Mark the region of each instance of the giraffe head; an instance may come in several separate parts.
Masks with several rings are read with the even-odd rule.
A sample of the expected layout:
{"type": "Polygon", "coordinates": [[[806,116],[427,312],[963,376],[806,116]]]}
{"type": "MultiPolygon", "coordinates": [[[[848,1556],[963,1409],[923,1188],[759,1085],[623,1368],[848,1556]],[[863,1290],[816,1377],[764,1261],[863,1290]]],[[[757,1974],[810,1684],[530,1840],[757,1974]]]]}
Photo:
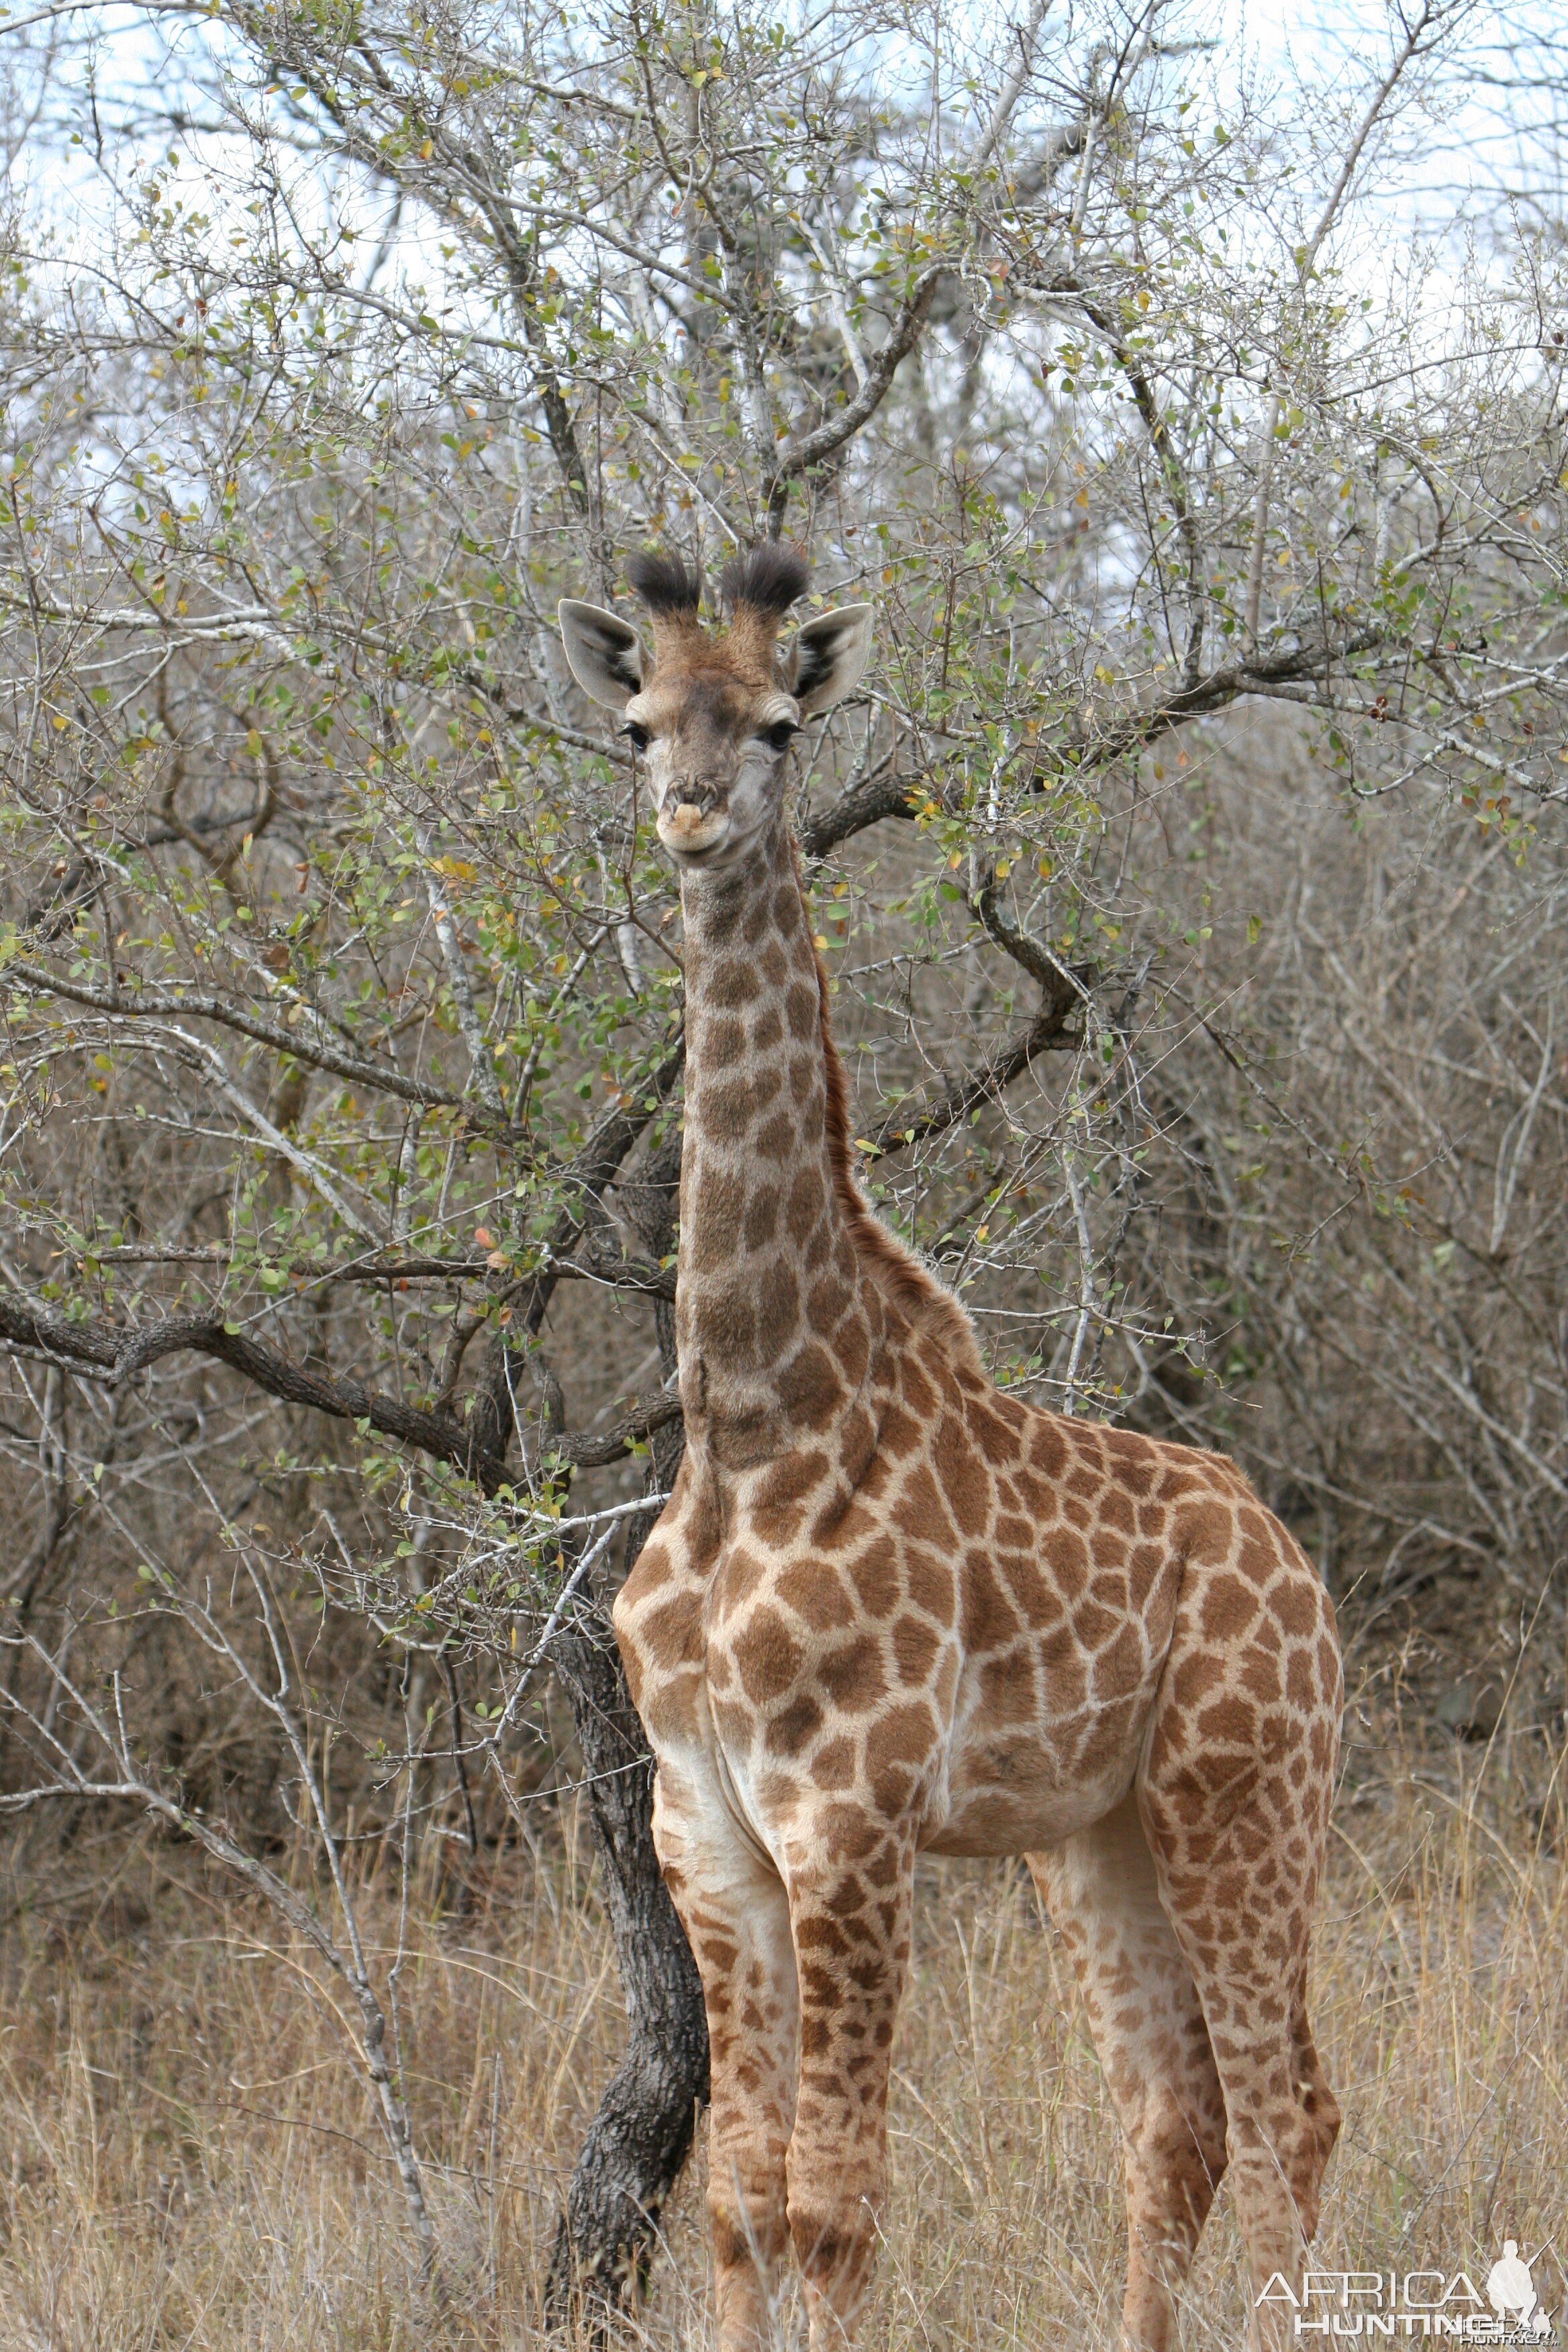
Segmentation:
{"type": "Polygon", "coordinates": [[[721,578],[729,625],[707,630],[699,620],[700,583],[679,561],[654,554],[633,559],[627,576],[649,614],[653,642],[651,656],[635,627],[601,607],[563,600],[558,613],[567,659],[577,682],[592,698],[623,713],[623,732],[646,761],[660,840],[681,871],[708,873],[735,866],[766,840],[781,810],[790,743],[806,717],[832,707],[858,684],[870,653],[872,608],[863,604],[841,607],[808,621],[785,652],[778,644],[784,615],[807,587],[807,565],[795,551],[770,545],[729,563],[721,578]]]}

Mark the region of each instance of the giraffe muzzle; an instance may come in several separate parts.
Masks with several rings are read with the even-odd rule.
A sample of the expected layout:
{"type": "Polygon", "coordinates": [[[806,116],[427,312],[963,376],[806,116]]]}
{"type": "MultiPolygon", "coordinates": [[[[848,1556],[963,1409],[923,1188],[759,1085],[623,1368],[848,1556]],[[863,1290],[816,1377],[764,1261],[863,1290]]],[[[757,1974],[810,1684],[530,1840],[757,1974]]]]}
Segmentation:
{"type": "Polygon", "coordinates": [[[692,792],[688,787],[688,796],[668,795],[657,818],[657,828],[663,846],[679,862],[706,860],[728,840],[732,829],[728,809],[717,805],[717,795],[710,788],[692,792]]]}

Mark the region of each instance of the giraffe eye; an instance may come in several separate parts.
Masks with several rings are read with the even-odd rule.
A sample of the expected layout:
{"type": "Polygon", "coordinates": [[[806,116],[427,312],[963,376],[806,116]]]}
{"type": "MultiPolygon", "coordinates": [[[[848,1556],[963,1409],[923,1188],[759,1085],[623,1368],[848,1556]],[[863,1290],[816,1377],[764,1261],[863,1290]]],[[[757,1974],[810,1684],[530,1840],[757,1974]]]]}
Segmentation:
{"type": "Polygon", "coordinates": [[[760,730],[762,738],[774,752],[782,752],[787,749],[794,737],[799,730],[795,721],[781,719],[760,730]]]}
{"type": "Polygon", "coordinates": [[[647,730],[637,722],[628,721],[619,731],[629,742],[634,752],[640,755],[647,750],[650,739],[647,730]]]}

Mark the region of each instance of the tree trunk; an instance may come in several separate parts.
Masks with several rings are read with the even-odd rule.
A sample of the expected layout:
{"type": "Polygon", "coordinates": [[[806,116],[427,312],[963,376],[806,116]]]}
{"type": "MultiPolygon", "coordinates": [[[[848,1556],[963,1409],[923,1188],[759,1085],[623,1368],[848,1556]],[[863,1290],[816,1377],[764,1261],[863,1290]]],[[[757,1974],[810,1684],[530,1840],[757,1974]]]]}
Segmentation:
{"type": "MultiPolygon", "coordinates": [[[[545,2309],[552,2321],[567,2318],[576,2305],[610,2306],[634,2299],[647,2273],[660,2209],[690,2153],[698,2109],[709,2095],[709,2052],[701,1980],[659,1869],[651,1837],[653,1766],[604,1610],[599,1608],[555,1643],[556,1670],[570,1696],[628,2021],[627,2047],[603,2095],[579,2153],[552,2257],[545,2309]]],[[[639,1520],[637,1549],[647,1529],[639,1520]]]]}
{"type": "MultiPolygon", "coordinates": [[[[553,1647],[557,1674],[570,1696],[628,2021],[628,2045],[602,2097],[578,2156],[545,2286],[547,2317],[564,2320],[576,2306],[610,2306],[634,2299],[647,2275],[661,2207],[690,2153],[698,2111],[709,2097],[709,2045],[700,1975],[658,1864],[651,1834],[653,1766],[608,1622],[609,1589],[595,1591],[594,1612],[565,1628],[553,1647]]],[[[674,1232],[681,1142],[678,1132],[653,1151],[637,1182],[623,1188],[622,1206],[656,1259],[669,1250],[674,1232]]],[[[683,1433],[677,1424],[654,1434],[651,1492],[668,1492],[683,1453],[683,1433]]],[[[661,1358],[668,1376],[676,1366],[673,1311],[663,1300],[654,1309],[661,1358]]],[[[629,1573],[658,1516],[658,1506],[628,1523],[623,1567],[629,1573]]]]}

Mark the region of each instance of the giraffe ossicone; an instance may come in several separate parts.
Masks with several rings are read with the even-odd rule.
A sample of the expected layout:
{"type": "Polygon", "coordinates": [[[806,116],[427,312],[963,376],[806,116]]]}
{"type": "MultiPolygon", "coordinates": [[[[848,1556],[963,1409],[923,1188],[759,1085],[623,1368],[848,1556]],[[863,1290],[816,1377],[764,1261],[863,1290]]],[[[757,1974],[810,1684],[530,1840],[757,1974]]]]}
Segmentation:
{"type": "MultiPolygon", "coordinates": [[[[1299,1547],[1226,1458],[1042,1411],[994,1388],[961,1306],[872,1214],[856,1183],[846,1088],[784,804],[790,743],[804,719],[853,691],[870,655],[871,608],[854,604],[810,620],[784,652],[780,633],[807,574],[793,550],[767,548],[727,568],[728,626],[703,627],[697,580],[666,557],[630,566],[654,639],[601,607],[562,604],[564,649],[583,689],[616,710],[645,761],[660,837],[681,873],[688,1043],[676,1323],[687,1443],[674,1493],[615,1605],[616,1633],[658,1766],[655,1841],[703,1981],[711,2044],[710,2210],[721,2352],[749,2352],[773,2338],[781,2265],[791,2245],[803,2273],[814,2352],[845,2340],[868,2286],[888,2182],[886,2107],[918,1853],[1026,1857],[1071,1957],[1124,2139],[1128,2236],[1123,2342],[1146,2352],[1174,2342],[1175,2300],[1222,2173],[1230,2172],[1252,2284],[1300,2276],[1340,2118],[1308,2025],[1305,1972],[1337,1751],[1343,1675],[1330,1598],[1299,1547]]],[[[1279,2323],[1271,2305],[1254,2307],[1254,2340],[1279,2323]]]]}

